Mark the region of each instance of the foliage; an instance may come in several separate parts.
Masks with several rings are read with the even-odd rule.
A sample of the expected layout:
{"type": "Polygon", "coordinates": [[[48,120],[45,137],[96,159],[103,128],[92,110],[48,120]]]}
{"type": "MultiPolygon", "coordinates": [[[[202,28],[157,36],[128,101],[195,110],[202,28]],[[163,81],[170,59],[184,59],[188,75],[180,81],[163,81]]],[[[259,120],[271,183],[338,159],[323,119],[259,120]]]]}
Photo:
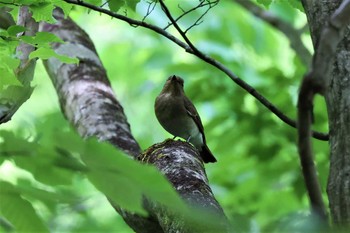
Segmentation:
{"type": "MultiPolygon", "coordinates": [[[[135,29],[126,24],[99,14],[78,8],[70,12],[71,16],[83,27],[93,39],[119,99],[123,105],[135,136],[143,149],[170,136],[158,125],[153,112],[153,102],[168,75],[177,74],[185,78],[185,91],[197,107],[203,121],[209,146],[219,161],[206,167],[211,186],[216,196],[235,228],[243,232],[299,232],[306,229],[305,221],[308,211],[308,202],[300,169],[296,147],[296,130],[284,124],[256,101],[250,94],[243,91],[222,73],[197,59],[154,33],[139,28],[135,29]]],[[[129,163],[123,156],[109,147],[91,141],[84,143],[71,131],[60,114],[54,91],[41,66],[38,66],[34,82],[37,87],[29,101],[17,112],[12,121],[1,127],[0,151],[1,198],[7,198],[9,192],[13,194],[7,202],[13,206],[0,204],[1,214],[17,228],[30,230],[22,217],[22,211],[31,215],[37,229],[48,229],[53,232],[104,231],[131,232],[115,213],[101,193],[117,192],[117,202],[131,209],[142,212],[139,202],[132,202],[142,192],[149,191],[151,195],[159,197],[158,188],[164,188],[163,181],[156,182],[152,179],[154,170],[147,167],[143,172],[138,165],[129,163]],[[124,187],[129,188],[135,196],[125,196],[122,190],[109,190],[105,183],[99,183],[101,178],[111,176],[99,169],[111,164],[127,164],[132,167],[125,179],[121,176],[116,179],[124,187]],[[141,181],[134,177],[137,171],[150,178],[141,181]],[[86,173],[86,168],[94,170],[93,174],[86,173]],[[82,151],[92,151],[83,156],[82,151]]],[[[295,108],[298,86],[306,68],[290,47],[288,41],[284,36],[231,1],[221,1],[219,5],[210,11],[202,23],[188,31],[188,37],[203,51],[226,65],[288,115],[295,118],[295,108]]],[[[258,1],[275,12],[280,12],[284,19],[294,24],[306,24],[305,15],[285,1],[258,1]]],[[[315,140],[314,145],[320,178],[324,188],[328,174],[327,143],[315,140]]],[[[324,103],[318,98],[315,109],[316,129],[327,132],[327,117],[324,103]]],[[[8,58],[20,40],[13,36],[22,28],[13,28],[5,33],[10,42],[3,43],[8,58]]],[[[150,22],[164,26],[168,23],[160,9],[156,9],[146,18],[150,22]]],[[[179,25],[185,28],[201,15],[201,11],[195,11],[181,20],[179,25]]],[[[147,9],[147,1],[142,1],[137,5],[135,15],[142,19],[147,9]]],[[[181,10],[172,1],[165,1],[174,14],[181,14],[181,10]]],[[[4,63],[9,73],[18,64],[11,59],[4,63]]],[[[40,1],[39,8],[45,12],[45,5],[54,1],[40,1]]],[[[181,5],[184,9],[192,4],[187,1],[182,1],[181,5]]],[[[49,18],[48,14],[38,12],[38,17],[49,18]]],[[[307,44],[311,44],[309,35],[305,34],[307,44]]],[[[109,5],[116,11],[121,8],[109,5]]],[[[121,175],[128,171],[120,170],[121,175]]]]}
{"type": "MultiPolygon", "coordinates": [[[[30,44],[36,48],[29,56],[30,59],[38,58],[47,59],[51,57],[55,57],[66,63],[78,63],[78,58],[71,58],[67,56],[58,54],[51,48],[52,43],[63,43],[63,41],[51,33],[41,32],[36,33],[34,36],[23,35],[26,29],[24,26],[13,25],[6,30],[0,28],[0,44],[1,48],[0,53],[0,71],[1,75],[0,84],[0,114],[3,107],[6,107],[7,103],[14,103],[19,102],[23,98],[23,94],[27,91],[23,87],[24,82],[25,83],[30,81],[26,80],[19,81],[18,69],[20,62],[19,58],[15,55],[16,47],[22,43],[30,44]]],[[[53,21],[47,18],[35,16],[36,20],[46,20],[53,21]]],[[[52,10],[45,10],[50,13],[50,18],[52,18],[52,10]]],[[[38,12],[35,7],[30,10],[38,12]]],[[[17,10],[12,10],[12,12],[18,12],[18,8],[17,10]]]]}
{"type": "MultiPolygon", "coordinates": [[[[35,186],[43,185],[47,189],[55,190],[56,187],[72,185],[73,179],[77,174],[84,174],[93,185],[110,199],[112,203],[117,203],[121,207],[143,215],[147,215],[142,206],[143,195],[148,197],[178,212],[184,210],[184,205],[163,176],[153,167],[143,165],[117,152],[111,145],[93,140],[85,141],[67,128],[58,126],[66,125],[61,118],[54,115],[47,118],[50,122],[44,122],[36,127],[38,136],[29,141],[16,135],[12,132],[6,131],[0,131],[0,137],[2,141],[0,145],[1,162],[10,161],[18,167],[32,174],[34,181],[32,179],[33,191],[29,193],[46,205],[46,198],[64,203],[67,199],[73,202],[78,199],[66,198],[61,199],[60,194],[54,191],[48,193],[47,197],[42,201],[44,192],[35,186]]],[[[33,210],[32,204],[21,197],[28,195],[28,189],[24,188],[21,180],[17,184],[13,185],[7,182],[0,183],[1,187],[0,198],[2,202],[0,209],[2,215],[12,223],[17,230],[25,230],[30,224],[31,229],[43,229],[43,224],[33,210]],[[21,209],[33,218],[24,218],[19,214],[14,215],[15,209],[21,209]]],[[[28,187],[28,181],[24,181],[24,186],[28,187]]]]}

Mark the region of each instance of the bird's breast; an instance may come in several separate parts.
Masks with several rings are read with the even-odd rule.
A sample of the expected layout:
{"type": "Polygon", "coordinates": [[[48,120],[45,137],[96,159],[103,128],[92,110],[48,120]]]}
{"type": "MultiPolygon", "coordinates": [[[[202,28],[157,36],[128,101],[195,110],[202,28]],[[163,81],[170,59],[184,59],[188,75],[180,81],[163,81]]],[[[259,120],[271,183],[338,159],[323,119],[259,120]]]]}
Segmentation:
{"type": "Polygon", "coordinates": [[[174,97],[168,94],[163,95],[158,97],[155,104],[156,111],[156,116],[161,125],[170,133],[175,136],[181,137],[187,140],[190,137],[196,141],[199,141],[196,138],[200,136],[201,141],[201,136],[198,128],[191,116],[187,112],[186,107],[185,109],[183,98],[174,97]]]}

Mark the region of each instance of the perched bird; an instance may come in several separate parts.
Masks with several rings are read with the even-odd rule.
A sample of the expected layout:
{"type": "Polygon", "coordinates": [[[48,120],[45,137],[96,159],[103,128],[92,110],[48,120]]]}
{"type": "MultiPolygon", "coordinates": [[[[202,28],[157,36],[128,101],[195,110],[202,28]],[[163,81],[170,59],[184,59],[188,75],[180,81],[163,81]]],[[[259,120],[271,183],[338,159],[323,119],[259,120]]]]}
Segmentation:
{"type": "Polygon", "coordinates": [[[199,115],[195,107],[185,94],[183,89],[184,83],[183,79],[175,75],[171,75],[167,80],[161,92],[155,100],[155,113],[158,120],[164,129],[176,137],[181,137],[194,145],[200,153],[200,155],[205,163],[217,161],[207,146],[203,126],[199,115]]]}

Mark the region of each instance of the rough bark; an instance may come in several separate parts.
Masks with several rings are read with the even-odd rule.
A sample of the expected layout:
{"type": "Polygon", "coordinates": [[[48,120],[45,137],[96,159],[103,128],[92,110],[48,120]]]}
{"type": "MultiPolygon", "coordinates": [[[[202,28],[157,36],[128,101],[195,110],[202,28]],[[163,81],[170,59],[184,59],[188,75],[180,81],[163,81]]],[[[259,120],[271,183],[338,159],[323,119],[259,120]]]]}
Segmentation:
{"type": "MultiPolygon", "coordinates": [[[[191,205],[195,203],[214,213],[224,224],[220,223],[226,233],[227,222],[221,208],[213,196],[208,184],[203,165],[199,159],[196,163],[197,167],[189,166],[184,170],[184,160],[178,158],[183,157],[193,162],[189,156],[195,156],[196,152],[188,153],[184,150],[180,150],[175,148],[163,150],[163,156],[159,156],[159,150],[147,150],[148,158],[140,155],[141,149],[131,133],[130,128],[122,107],[117,100],[108,80],[106,73],[99,58],[92,42],[86,33],[70,19],[65,19],[60,10],[55,10],[54,16],[57,20],[57,24],[42,23],[40,30],[52,32],[65,41],[65,44],[54,44],[56,53],[77,57],[80,65],[72,64],[65,64],[54,58],[48,59],[44,64],[57,91],[62,111],[67,119],[77,130],[82,137],[95,136],[103,141],[107,141],[136,159],[143,157],[142,161],[154,164],[167,176],[181,196],[191,205]],[[176,175],[177,179],[171,179],[168,168],[172,168],[171,173],[176,175]],[[178,180],[185,182],[197,185],[186,185],[178,180]],[[177,156],[166,155],[170,153],[177,156]],[[200,179],[196,176],[200,174],[200,179]]],[[[142,217],[126,211],[118,207],[114,206],[131,228],[137,232],[204,232],[196,230],[179,216],[175,216],[170,211],[155,203],[145,200],[145,208],[150,214],[148,218],[142,217]]]]}
{"type": "MultiPolygon", "coordinates": [[[[36,59],[29,59],[29,54],[35,50],[34,46],[24,43],[20,43],[16,50],[16,55],[20,62],[20,66],[16,69],[15,74],[17,78],[22,84],[23,86],[20,87],[16,86],[9,86],[6,91],[19,93],[16,97],[9,99],[0,99],[0,124],[4,123],[10,120],[15,113],[24,102],[30,98],[33,89],[30,85],[33,78],[36,64],[36,59]]],[[[31,14],[28,9],[28,7],[21,7],[18,16],[17,25],[23,26],[28,29],[24,32],[19,34],[21,35],[34,36],[38,30],[38,23],[34,21],[31,14]]],[[[14,22],[11,16],[7,13],[5,8],[2,8],[0,12],[1,17],[0,18],[1,23],[0,26],[4,28],[7,28],[13,24],[14,22]]]]}
{"type": "MultiPolygon", "coordinates": [[[[336,225],[343,226],[350,226],[350,97],[350,46],[350,31],[348,26],[345,32],[344,38],[338,45],[332,68],[331,75],[328,79],[324,95],[326,100],[329,121],[330,137],[330,171],[327,188],[329,200],[329,205],[333,221],[336,225]]],[[[303,4],[306,12],[310,28],[313,44],[316,49],[320,39],[321,33],[324,23],[328,21],[333,12],[338,8],[342,1],[340,0],[329,1],[303,0],[303,4]]]]}
{"type": "Polygon", "coordinates": [[[143,154],[139,156],[139,160],[145,163],[149,163],[155,165],[167,178],[173,185],[182,198],[194,208],[194,214],[198,212],[198,218],[194,217],[190,219],[183,217],[174,215],[167,209],[151,203],[147,206],[155,215],[161,226],[164,232],[186,232],[190,233],[201,232],[226,232],[230,231],[229,223],[221,207],[215,198],[209,186],[209,182],[205,172],[203,161],[196,149],[186,142],[178,141],[174,141],[169,139],[162,143],[157,144],[151,147],[143,154]],[[207,218],[203,222],[203,216],[207,218]]]}
{"type": "Polygon", "coordinates": [[[67,43],[55,43],[54,48],[57,53],[79,58],[79,65],[73,64],[64,64],[54,57],[43,62],[53,83],[57,91],[60,103],[61,109],[68,121],[71,122],[81,136],[85,137],[96,136],[99,140],[108,141],[128,154],[134,157],[140,153],[141,149],[131,134],[129,125],[124,114],[122,107],[116,99],[115,95],[111,87],[105,71],[92,42],[86,33],[81,29],[70,19],[65,19],[61,11],[55,10],[55,17],[59,21],[55,24],[42,23],[40,30],[54,33],[67,43]]]}

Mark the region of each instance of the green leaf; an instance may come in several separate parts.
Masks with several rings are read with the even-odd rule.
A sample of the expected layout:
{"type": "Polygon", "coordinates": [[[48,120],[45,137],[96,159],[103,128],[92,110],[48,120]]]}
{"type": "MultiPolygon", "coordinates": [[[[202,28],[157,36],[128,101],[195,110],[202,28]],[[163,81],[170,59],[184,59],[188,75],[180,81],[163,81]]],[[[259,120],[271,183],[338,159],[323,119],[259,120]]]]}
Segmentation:
{"type": "Polygon", "coordinates": [[[46,189],[36,187],[32,182],[26,179],[20,178],[17,181],[16,187],[19,192],[24,196],[28,199],[28,197],[33,199],[38,200],[44,203],[48,206],[53,205],[53,204],[58,202],[63,203],[72,203],[77,202],[78,199],[79,201],[79,197],[71,192],[66,192],[59,190],[54,189],[50,190],[44,190],[46,189]]]}
{"type": "Polygon", "coordinates": [[[16,189],[12,184],[6,182],[0,181],[0,215],[4,216],[15,228],[17,232],[48,232],[48,229],[39,217],[30,202],[22,198],[16,189]]]}
{"type": "Polygon", "coordinates": [[[4,57],[1,59],[4,64],[6,64],[6,66],[10,69],[15,69],[19,66],[20,62],[19,59],[17,59],[12,57],[6,56],[8,57],[4,57]]]}
{"type": "Polygon", "coordinates": [[[35,36],[34,42],[38,45],[42,45],[54,42],[63,43],[65,42],[60,38],[54,34],[49,32],[37,32],[35,36]]]}
{"type": "Polygon", "coordinates": [[[22,26],[17,25],[14,25],[10,26],[7,30],[7,31],[10,36],[14,36],[15,37],[18,33],[26,31],[26,28],[22,26]]]}
{"type": "MultiPolygon", "coordinates": [[[[0,90],[1,90],[5,87],[9,86],[10,85],[23,86],[17,78],[13,70],[8,68],[9,67],[1,67],[1,65],[0,66],[0,71],[1,75],[0,84],[0,90]]],[[[4,59],[0,59],[0,61],[2,60],[6,60],[4,59]]],[[[1,64],[3,65],[5,65],[5,63],[1,64]]]]}
{"type": "Polygon", "coordinates": [[[42,47],[30,53],[29,58],[30,59],[36,58],[45,59],[43,60],[48,59],[52,57],[56,57],[58,56],[53,49],[49,48],[46,48],[42,47]]]}
{"type": "Polygon", "coordinates": [[[141,214],[145,214],[142,204],[142,196],[144,195],[154,201],[170,207],[175,211],[185,211],[184,204],[168,181],[163,177],[155,167],[141,164],[117,152],[111,145],[104,143],[99,143],[94,140],[88,140],[84,153],[82,153],[82,159],[89,169],[87,175],[90,181],[113,202],[128,210],[141,214]]]}
{"type": "Polygon", "coordinates": [[[30,59],[36,58],[45,59],[43,60],[48,59],[54,57],[65,63],[78,63],[79,60],[77,58],[73,58],[66,56],[57,54],[54,50],[50,48],[40,47],[40,48],[30,53],[29,58],[30,59]]]}
{"type": "Polygon", "coordinates": [[[63,43],[65,42],[54,34],[49,32],[37,32],[35,36],[27,36],[25,35],[20,37],[20,39],[24,42],[32,45],[38,47],[44,47],[48,48],[50,47],[50,43],[55,42],[59,43],[63,43]]]}
{"type": "Polygon", "coordinates": [[[287,1],[290,5],[296,9],[301,10],[299,11],[304,12],[304,8],[300,0],[290,0],[288,1],[287,1]]]}
{"type": "Polygon", "coordinates": [[[57,58],[62,62],[68,64],[75,64],[79,63],[79,59],[77,58],[72,58],[68,56],[63,55],[59,55],[57,54],[56,58],[57,58]]]}
{"type": "Polygon", "coordinates": [[[72,9],[73,9],[73,5],[65,2],[66,1],[56,1],[58,2],[54,2],[54,5],[62,9],[64,13],[65,16],[67,17],[72,9]]]}
{"type": "Polygon", "coordinates": [[[51,3],[46,2],[43,2],[33,5],[34,4],[30,5],[30,9],[32,13],[32,16],[36,22],[44,21],[50,23],[54,23],[55,21],[55,20],[52,15],[53,9],[56,7],[51,3]]]}
{"type": "Polygon", "coordinates": [[[93,5],[100,6],[102,3],[102,1],[100,0],[86,0],[84,1],[93,5]]]}
{"type": "Polygon", "coordinates": [[[111,11],[116,12],[118,12],[120,8],[126,4],[125,0],[112,0],[108,2],[108,5],[111,11]]]}
{"type": "Polygon", "coordinates": [[[141,1],[139,0],[126,0],[126,3],[128,6],[130,8],[134,11],[136,11],[136,5],[141,1]]]}
{"type": "Polygon", "coordinates": [[[266,9],[267,8],[268,8],[272,2],[272,0],[257,0],[258,3],[264,5],[266,9]]]}
{"type": "Polygon", "coordinates": [[[52,186],[59,185],[67,185],[71,184],[72,180],[75,170],[71,169],[75,166],[72,165],[78,166],[75,162],[77,161],[69,162],[74,159],[70,158],[65,158],[65,165],[70,164],[72,168],[70,169],[62,169],[64,163],[60,162],[60,157],[58,153],[51,148],[46,148],[41,146],[35,142],[28,142],[28,140],[22,138],[17,136],[12,132],[6,131],[0,131],[0,138],[4,141],[0,143],[0,154],[7,158],[7,157],[12,156],[13,160],[17,166],[31,173],[35,178],[37,180],[41,182],[52,186]]]}

